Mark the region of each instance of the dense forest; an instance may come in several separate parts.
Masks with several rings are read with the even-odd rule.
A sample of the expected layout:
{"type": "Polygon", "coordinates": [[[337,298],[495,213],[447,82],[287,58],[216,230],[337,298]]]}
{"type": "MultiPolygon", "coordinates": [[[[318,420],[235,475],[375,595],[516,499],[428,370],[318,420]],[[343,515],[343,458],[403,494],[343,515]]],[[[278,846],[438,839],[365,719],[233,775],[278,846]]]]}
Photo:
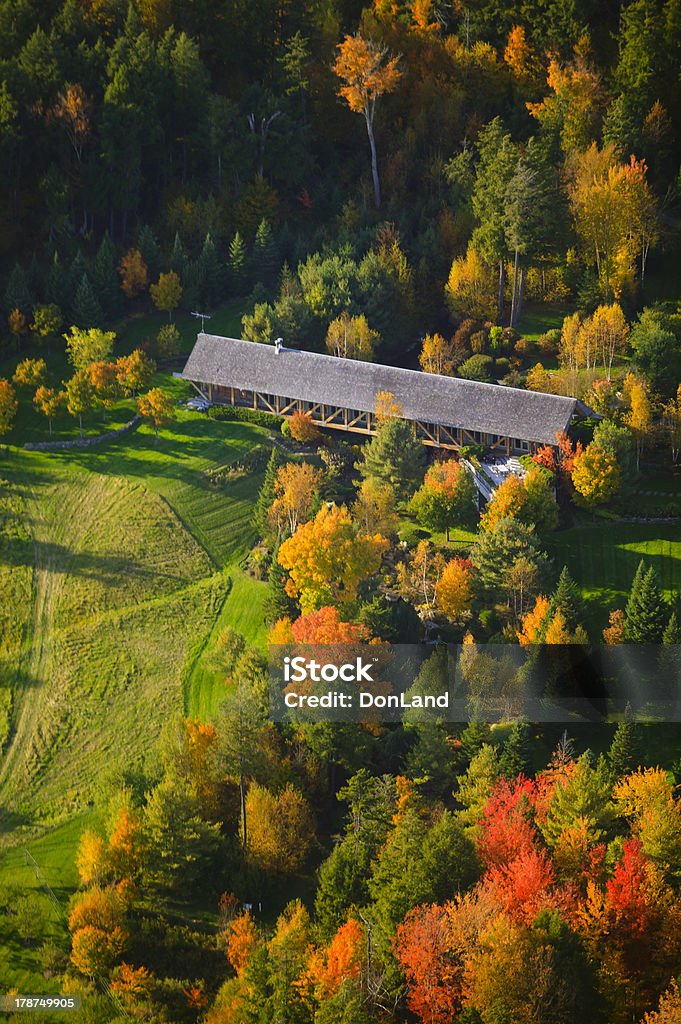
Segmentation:
{"type": "Polygon", "coordinates": [[[0,876],[0,943],[9,952],[4,987],[27,985],[83,997],[73,1021],[163,1024],[674,1024],[681,1020],[681,749],[675,717],[681,660],[681,475],[681,0],[451,0],[0,0],[0,436],[0,876]],[[177,378],[198,326],[189,313],[211,315],[216,332],[492,384],[580,398],[594,414],[552,444],[531,446],[485,504],[473,481],[486,474],[483,444],[428,454],[388,392],[378,397],[375,435],[359,445],[320,430],[304,412],[283,421],[254,409],[188,409],[189,386],[177,378]],[[269,714],[266,644],[428,644],[415,689],[433,692],[447,656],[439,640],[457,645],[471,697],[467,722],[273,723],[269,714]],[[543,646],[648,645],[665,704],[653,707],[642,676],[631,688],[638,701],[588,724],[566,714],[540,727],[517,715],[518,661],[490,655],[487,643],[539,662],[543,646]],[[109,446],[51,451],[48,443],[74,445],[121,425],[125,433],[109,446]]]}

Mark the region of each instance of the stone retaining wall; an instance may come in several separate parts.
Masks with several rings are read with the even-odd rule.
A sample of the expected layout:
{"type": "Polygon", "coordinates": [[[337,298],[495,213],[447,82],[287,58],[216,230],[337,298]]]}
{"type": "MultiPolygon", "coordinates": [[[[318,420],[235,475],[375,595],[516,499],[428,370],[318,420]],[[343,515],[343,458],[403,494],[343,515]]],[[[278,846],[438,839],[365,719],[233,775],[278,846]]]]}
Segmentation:
{"type": "Polygon", "coordinates": [[[27,450],[45,451],[74,449],[91,447],[115,439],[121,435],[136,429],[142,418],[137,414],[133,419],[120,428],[92,437],[63,441],[25,443],[23,447],[27,450]]]}

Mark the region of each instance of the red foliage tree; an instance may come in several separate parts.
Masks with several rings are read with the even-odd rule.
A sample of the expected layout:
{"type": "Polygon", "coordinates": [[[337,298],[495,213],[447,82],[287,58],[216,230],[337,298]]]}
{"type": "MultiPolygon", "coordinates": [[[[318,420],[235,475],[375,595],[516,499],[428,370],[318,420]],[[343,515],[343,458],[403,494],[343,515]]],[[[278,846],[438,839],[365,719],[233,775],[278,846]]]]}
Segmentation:
{"type": "Polygon", "coordinates": [[[425,1024],[449,1024],[461,1006],[461,975],[460,967],[450,950],[448,935],[448,918],[445,908],[435,905],[420,905],[411,911],[397,930],[396,947],[397,956],[406,976],[409,988],[408,1007],[425,1024]]]}
{"type": "Polygon", "coordinates": [[[476,838],[477,849],[483,864],[488,867],[505,865],[535,847],[538,834],[533,819],[533,803],[536,793],[536,786],[534,782],[521,775],[513,781],[503,779],[498,782],[484,809],[476,838]]]}

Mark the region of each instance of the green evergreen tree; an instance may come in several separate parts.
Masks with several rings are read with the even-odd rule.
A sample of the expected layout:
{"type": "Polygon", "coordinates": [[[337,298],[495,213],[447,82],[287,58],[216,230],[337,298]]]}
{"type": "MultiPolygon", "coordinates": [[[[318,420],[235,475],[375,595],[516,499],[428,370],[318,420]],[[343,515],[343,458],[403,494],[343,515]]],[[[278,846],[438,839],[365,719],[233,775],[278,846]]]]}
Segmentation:
{"type": "Polygon", "coordinates": [[[608,760],[614,775],[618,778],[634,769],[639,763],[640,754],[637,731],[630,704],[627,704],[623,719],[617,726],[608,754],[608,760]]]}
{"type": "Polygon", "coordinates": [[[55,250],[47,276],[46,285],[46,302],[57,305],[61,309],[66,309],[70,303],[68,276],[65,268],[59,256],[59,253],[55,250]]]}
{"type": "Polygon", "coordinates": [[[170,269],[174,271],[179,277],[181,282],[185,287],[185,275],[187,267],[188,259],[187,255],[180,236],[179,232],[176,232],[170,262],[170,269]]]}
{"type": "Polygon", "coordinates": [[[255,280],[261,281],[268,286],[272,285],[276,279],[279,263],[279,253],[268,220],[262,219],[258,227],[254,242],[252,257],[253,276],[255,280]]]}
{"type": "Polygon", "coordinates": [[[264,607],[264,615],[268,624],[273,624],[282,618],[288,618],[294,621],[300,614],[300,605],[286,593],[286,584],[288,577],[288,573],[278,561],[278,546],[273,552],[268,575],[268,592],[265,598],[264,607]]]}
{"type": "Polygon", "coordinates": [[[676,609],[674,609],[668,622],[664,630],[662,641],[663,645],[677,646],[681,646],[681,624],[676,609]]]}
{"type": "Polygon", "coordinates": [[[115,250],[108,231],[103,236],[92,266],[92,283],[98,300],[106,317],[111,319],[119,312],[121,304],[121,293],[120,282],[116,267],[116,257],[115,250]]]}
{"type": "Polygon", "coordinates": [[[89,269],[82,250],[78,249],[69,267],[67,275],[68,295],[68,299],[67,306],[72,304],[77,290],[82,280],[83,274],[89,274],[89,269]]]}
{"type": "Polygon", "coordinates": [[[583,625],[585,614],[584,606],[580,592],[576,584],[572,578],[566,566],[564,566],[560,574],[559,579],[550,601],[550,613],[552,619],[559,608],[565,620],[566,627],[570,633],[574,633],[579,626],[583,625]]]}
{"type": "Polygon", "coordinates": [[[17,261],[13,268],[6,286],[4,297],[4,305],[5,313],[9,314],[13,309],[20,309],[26,317],[30,316],[34,300],[29,285],[28,276],[22,266],[17,261]]]}
{"type": "Polygon", "coordinates": [[[183,303],[187,309],[196,310],[201,305],[202,283],[202,277],[201,268],[198,260],[193,260],[187,259],[185,266],[184,275],[182,279],[183,293],[183,303]]]}
{"type": "Polygon", "coordinates": [[[202,250],[198,260],[199,280],[199,289],[200,299],[203,305],[212,308],[224,294],[225,278],[225,273],[214,242],[209,232],[205,238],[202,250]]]}
{"type": "Polygon", "coordinates": [[[228,262],[229,284],[230,290],[233,295],[242,295],[246,292],[248,285],[248,278],[246,262],[246,246],[239,232],[237,230],[230,244],[228,262]]]}
{"type": "Polygon", "coordinates": [[[277,471],[284,461],[279,447],[273,447],[268,463],[263,481],[256,504],[254,515],[255,524],[261,536],[266,535],[269,531],[267,519],[272,504],[275,498],[275,479],[277,471]]]}
{"type": "Polygon", "coordinates": [[[512,727],[502,751],[499,762],[502,775],[509,779],[514,779],[520,774],[529,775],[532,767],[530,742],[531,732],[529,724],[524,721],[517,721],[512,727]]]}
{"type": "Polygon", "coordinates": [[[356,467],[364,478],[372,478],[391,484],[400,500],[407,500],[414,492],[422,479],[424,462],[424,448],[414,435],[412,424],[405,420],[392,417],[380,423],[376,433],[369,444],[365,445],[356,467]]]}
{"type": "Polygon", "coordinates": [[[476,718],[472,718],[463,731],[460,737],[460,749],[465,759],[469,764],[472,759],[485,744],[490,744],[491,740],[491,730],[489,724],[485,721],[476,718]]]}
{"type": "Polygon", "coordinates": [[[656,574],[652,566],[646,571],[642,560],[637,570],[625,611],[625,638],[627,642],[639,644],[655,644],[660,643],[669,615],[669,608],[659,590],[656,574]]]}
{"type": "Polygon", "coordinates": [[[76,325],[83,328],[100,325],[103,319],[103,311],[97,299],[87,274],[84,273],[75,294],[72,310],[76,325]]]}
{"type": "Polygon", "coordinates": [[[35,252],[33,252],[27,273],[27,278],[29,290],[32,296],[37,297],[43,294],[43,274],[37,259],[35,252]]]}
{"type": "Polygon", "coordinates": [[[159,275],[163,269],[163,259],[160,247],[154,233],[148,225],[143,225],[138,234],[136,246],[142,257],[148,269],[150,281],[154,282],[158,280],[159,275]]]}
{"type": "Polygon", "coordinates": [[[406,768],[407,776],[414,780],[425,792],[442,799],[447,798],[451,792],[454,780],[454,754],[446,734],[436,722],[424,721],[413,727],[416,733],[416,741],[408,753],[406,760],[406,768]]]}
{"type": "Polygon", "coordinates": [[[675,700],[681,684],[681,622],[676,607],[672,613],[663,634],[662,641],[662,646],[659,657],[659,670],[661,678],[666,684],[666,691],[671,699],[675,700]]]}

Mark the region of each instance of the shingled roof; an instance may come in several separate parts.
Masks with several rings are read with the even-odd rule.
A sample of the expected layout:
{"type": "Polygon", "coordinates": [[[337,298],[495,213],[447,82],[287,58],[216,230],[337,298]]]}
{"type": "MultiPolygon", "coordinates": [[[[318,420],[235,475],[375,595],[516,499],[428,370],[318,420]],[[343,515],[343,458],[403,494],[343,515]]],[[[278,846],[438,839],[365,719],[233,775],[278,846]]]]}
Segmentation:
{"type": "Polygon", "coordinates": [[[291,399],[374,412],[377,392],[391,392],[401,406],[406,419],[518,438],[529,441],[554,444],[557,433],[567,430],[573,415],[589,415],[592,411],[576,399],[471,381],[368,362],[364,362],[283,347],[277,352],[274,346],[200,333],[182,374],[185,379],[198,383],[225,386],[277,395],[291,399]]]}

